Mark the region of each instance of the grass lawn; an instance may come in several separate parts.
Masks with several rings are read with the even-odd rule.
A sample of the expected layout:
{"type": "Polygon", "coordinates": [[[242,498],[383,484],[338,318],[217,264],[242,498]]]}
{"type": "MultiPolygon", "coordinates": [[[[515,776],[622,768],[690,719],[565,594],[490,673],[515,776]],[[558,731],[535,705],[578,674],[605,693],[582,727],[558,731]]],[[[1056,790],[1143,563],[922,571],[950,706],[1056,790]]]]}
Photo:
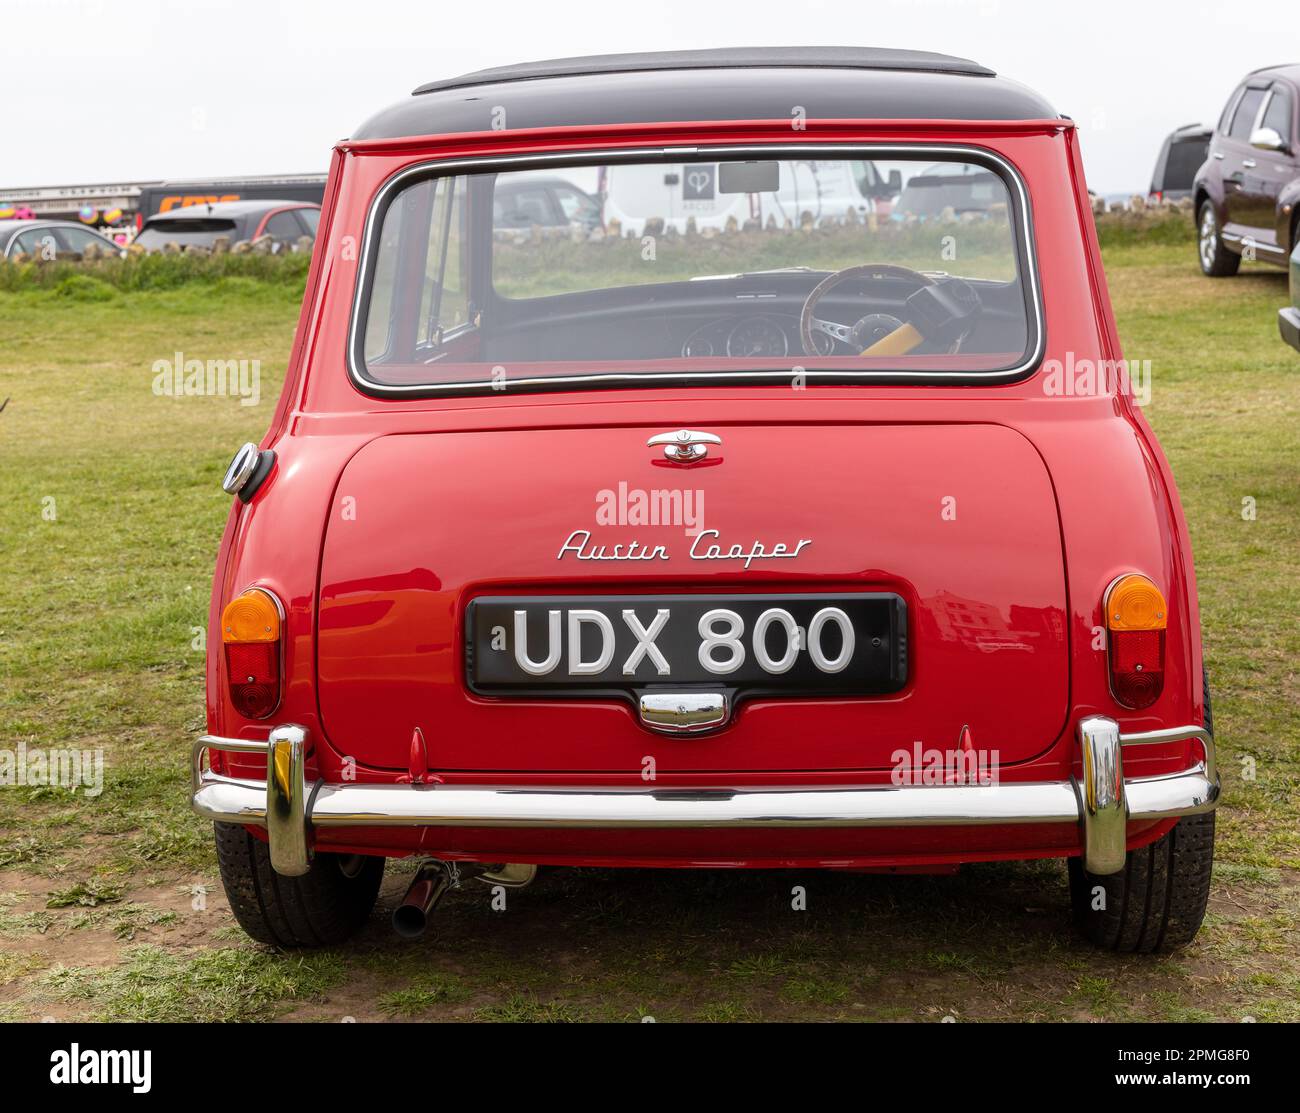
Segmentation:
{"type": "Polygon", "coordinates": [[[980,1019],[1300,1020],[1300,443],[1300,356],[1279,342],[1274,316],[1286,293],[1281,271],[1250,266],[1235,280],[1202,279],[1190,243],[1149,243],[1125,236],[1104,251],[1127,357],[1152,360],[1151,420],[1173,465],[1192,532],[1225,790],[1211,911],[1197,942],[1176,956],[1137,958],[1102,955],[1071,936],[1063,866],[1057,863],[974,866],[951,878],[803,874],[553,870],[497,913],[482,886],[453,893],[436,916],[436,933],[415,945],[397,942],[385,920],[406,883],[404,866],[391,867],[373,923],[349,949],[315,955],[275,955],[250,943],[233,923],[217,881],[209,827],[186,808],[188,742],[203,726],[201,641],[214,554],[230,503],[217,484],[234,446],[261,437],[276,399],[295,323],[302,282],[236,278],[129,292],[80,280],[0,296],[0,535],[0,750],[59,746],[106,751],[103,794],[31,787],[0,789],[0,1019],[99,1017],[113,1019],[423,1018],[516,1019],[980,1019]],[[154,395],[152,364],[181,350],[187,358],[261,360],[261,403],[243,407],[236,398],[171,399],[154,395]],[[808,911],[790,910],[792,885],[808,887],[808,911]]]}

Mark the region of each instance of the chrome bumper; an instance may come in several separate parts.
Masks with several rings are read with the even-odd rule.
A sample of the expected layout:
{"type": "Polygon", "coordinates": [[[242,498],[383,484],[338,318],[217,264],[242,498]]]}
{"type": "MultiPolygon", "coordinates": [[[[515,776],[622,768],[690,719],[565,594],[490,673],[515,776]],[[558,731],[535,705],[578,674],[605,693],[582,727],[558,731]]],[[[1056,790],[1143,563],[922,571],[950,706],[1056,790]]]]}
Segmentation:
{"type": "Polygon", "coordinates": [[[1292,347],[1300,351],[1300,306],[1289,306],[1279,309],[1278,318],[1279,332],[1283,340],[1292,347]]]}
{"type": "Polygon", "coordinates": [[[273,868],[283,875],[300,875],[309,869],[311,827],[455,826],[521,828],[893,827],[1081,823],[1083,862],[1091,874],[1112,874],[1124,867],[1127,821],[1163,819],[1213,810],[1220,790],[1213,741],[1204,729],[1189,726],[1123,736],[1114,720],[1098,716],[1080,721],[1083,780],[983,785],[833,787],[798,789],[696,789],[474,786],[305,782],[307,731],[294,725],[276,727],[265,742],[204,736],[194,744],[192,758],[192,806],[198,814],[217,821],[266,827],[273,868]],[[1202,760],[1177,774],[1124,780],[1122,747],[1191,740],[1201,743],[1202,760]],[[209,750],[266,753],[267,781],[228,778],[204,768],[204,754],[209,750]]]}

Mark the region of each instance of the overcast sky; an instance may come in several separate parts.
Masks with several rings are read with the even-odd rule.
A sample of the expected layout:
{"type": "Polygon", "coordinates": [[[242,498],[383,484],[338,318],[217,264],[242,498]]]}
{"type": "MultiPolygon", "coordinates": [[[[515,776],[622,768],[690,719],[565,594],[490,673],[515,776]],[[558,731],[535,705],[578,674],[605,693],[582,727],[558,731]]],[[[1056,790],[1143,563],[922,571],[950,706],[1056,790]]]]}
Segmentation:
{"type": "Polygon", "coordinates": [[[3,108],[0,187],[325,170],[330,147],[380,107],[404,97],[420,82],[504,63],[579,54],[752,45],[856,45],[924,49],[969,57],[1036,89],[1080,124],[1089,186],[1099,193],[1146,191],[1161,138],[1174,127],[1191,122],[1214,122],[1234,85],[1249,69],[1300,59],[1296,0],[1062,3],[1057,0],[687,0],[565,0],[547,5],[536,0],[319,0],[206,0],[202,3],[155,0],[0,0],[0,104],[3,108]]]}

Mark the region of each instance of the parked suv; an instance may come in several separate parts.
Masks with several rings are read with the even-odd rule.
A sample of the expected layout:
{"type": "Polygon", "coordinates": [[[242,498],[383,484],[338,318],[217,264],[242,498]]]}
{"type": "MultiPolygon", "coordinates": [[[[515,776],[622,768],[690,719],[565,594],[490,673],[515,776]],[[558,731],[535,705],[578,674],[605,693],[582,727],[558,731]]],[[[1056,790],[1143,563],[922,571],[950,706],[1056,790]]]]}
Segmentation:
{"type": "Polygon", "coordinates": [[[1248,75],[1229,100],[1213,134],[1208,157],[1195,178],[1194,194],[1198,225],[1198,256],[1205,275],[1226,276],[1237,273],[1242,256],[1284,266],[1297,237],[1297,221],[1300,216],[1300,130],[1297,126],[1297,107],[1300,102],[1300,63],[1257,70],[1248,75]]]}

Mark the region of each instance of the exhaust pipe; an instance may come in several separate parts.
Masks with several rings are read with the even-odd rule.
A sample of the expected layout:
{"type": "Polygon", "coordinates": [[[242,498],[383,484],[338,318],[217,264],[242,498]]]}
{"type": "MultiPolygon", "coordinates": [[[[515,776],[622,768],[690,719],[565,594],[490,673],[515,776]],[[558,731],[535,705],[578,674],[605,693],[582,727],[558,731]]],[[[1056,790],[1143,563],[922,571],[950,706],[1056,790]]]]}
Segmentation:
{"type": "Polygon", "coordinates": [[[407,939],[416,939],[423,935],[427,927],[429,917],[446,892],[458,884],[459,878],[454,865],[440,860],[429,860],[420,867],[403,900],[393,912],[391,924],[398,935],[407,939]]]}
{"type": "Polygon", "coordinates": [[[532,882],[538,870],[535,865],[504,864],[490,865],[472,862],[460,863],[427,858],[419,868],[402,901],[392,914],[392,926],[398,935],[407,939],[417,939],[425,933],[431,914],[448,891],[460,887],[462,881],[472,878],[512,888],[523,888],[532,882]]]}

